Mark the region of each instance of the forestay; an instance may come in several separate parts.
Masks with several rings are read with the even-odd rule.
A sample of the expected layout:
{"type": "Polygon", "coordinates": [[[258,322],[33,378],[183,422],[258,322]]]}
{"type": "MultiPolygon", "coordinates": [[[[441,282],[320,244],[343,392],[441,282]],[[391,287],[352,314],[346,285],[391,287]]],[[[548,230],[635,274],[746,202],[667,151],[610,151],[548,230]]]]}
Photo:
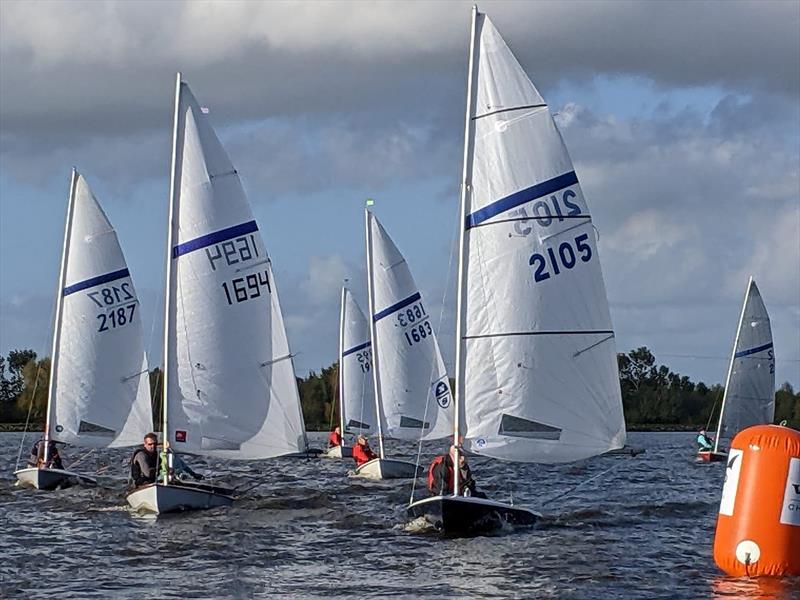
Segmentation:
{"type": "Polygon", "coordinates": [[[448,378],[435,334],[430,312],[424,302],[405,260],[375,216],[367,211],[368,252],[371,256],[368,265],[372,297],[372,316],[374,328],[373,353],[378,355],[375,364],[383,418],[382,427],[384,435],[404,439],[434,439],[453,434],[453,405],[448,378]]]}
{"type": "Polygon", "coordinates": [[[770,320],[759,291],[753,279],[750,278],[739,324],[721,416],[721,429],[717,437],[731,438],[740,431],[752,425],[769,423],[773,423],[775,406],[775,362],[770,320]]]}
{"type": "Polygon", "coordinates": [[[487,17],[477,14],[472,124],[475,133],[466,149],[468,186],[465,209],[462,285],[462,352],[464,446],[468,451],[501,459],[547,463],[573,461],[624,446],[625,434],[614,337],[591,217],[570,158],[546,104],[487,17]]]}
{"type": "Polygon", "coordinates": [[[60,330],[54,352],[50,413],[49,438],[67,443],[93,447],[115,447],[139,444],[146,433],[153,429],[147,366],[144,350],[140,306],[117,235],[83,177],[75,173],[72,194],[72,217],[68,225],[64,259],[66,272],[64,286],[59,292],[62,296],[60,330]]]}
{"type": "Polygon", "coordinates": [[[174,176],[170,292],[167,319],[168,436],[176,450],[240,459],[272,457],[305,450],[305,435],[294,371],[269,256],[238,175],[187,84],[181,83],[177,102],[174,176]]]}
{"type": "Polygon", "coordinates": [[[370,434],[376,429],[376,420],[371,368],[372,368],[372,352],[368,322],[349,289],[345,287],[342,291],[342,333],[340,372],[340,392],[342,396],[342,419],[344,430],[353,433],[370,434]]]}

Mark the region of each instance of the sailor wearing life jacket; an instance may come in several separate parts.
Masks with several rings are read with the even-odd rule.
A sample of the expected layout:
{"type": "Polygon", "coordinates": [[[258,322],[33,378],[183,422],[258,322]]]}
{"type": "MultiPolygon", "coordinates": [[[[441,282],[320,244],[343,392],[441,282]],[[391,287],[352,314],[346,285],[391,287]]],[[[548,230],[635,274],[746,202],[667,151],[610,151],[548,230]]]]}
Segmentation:
{"type": "MultiPolygon", "coordinates": [[[[454,484],[454,459],[456,448],[451,445],[448,454],[440,455],[434,458],[429,468],[428,477],[428,489],[433,496],[452,494],[454,484]]],[[[476,490],[476,483],[472,476],[466,457],[462,452],[459,456],[460,469],[459,478],[460,495],[486,498],[485,494],[476,490]]]]}
{"type": "Polygon", "coordinates": [[[130,470],[130,480],[135,487],[139,487],[145,485],[155,483],[158,474],[159,460],[157,449],[158,440],[156,434],[151,432],[144,437],[143,447],[137,449],[134,453],[131,459],[130,470]]]}
{"type": "Polygon", "coordinates": [[[366,439],[363,435],[358,435],[357,442],[353,447],[352,455],[357,467],[358,467],[367,462],[378,457],[371,449],[366,439]]]}
{"type": "Polygon", "coordinates": [[[44,459],[45,453],[45,439],[40,439],[34,445],[31,450],[30,456],[28,460],[28,466],[40,468],[64,469],[63,463],[55,442],[51,440],[47,442],[47,449],[48,459],[46,463],[44,459]]]}
{"type": "Polygon", "coordinates": [[[328,447],[331,448],[341,446],[342,440],[340,426],[336,426],[329,436],[328,443],[328,447]]]}

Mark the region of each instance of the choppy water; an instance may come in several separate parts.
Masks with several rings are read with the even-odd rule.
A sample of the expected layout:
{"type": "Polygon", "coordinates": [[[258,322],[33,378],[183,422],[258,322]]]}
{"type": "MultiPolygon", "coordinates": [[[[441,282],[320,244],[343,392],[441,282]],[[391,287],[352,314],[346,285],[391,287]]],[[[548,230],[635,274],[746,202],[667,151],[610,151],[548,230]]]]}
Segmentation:
{"type": "MultiPolygon", "coordinates": [[[[356,597],[517,598],[800,598],[800,578],[777,580],[746,580],[723,577],[712,561],[712,540],[725,465],[700,464],[693,461],[693,433],[631,433],[629,443],[647,448],[645,456],[597,458],[577,465],[547,467],[471,459],[479,486],[492,496],[536,508],[548,499],[561,496],[541,509],[546,518],[533,530],[469,539],[443,540],[432,534],[408,531],[405,513],[411,487],[409,481],[369,482],[346,477],[349,461],[289,459],[243,463],[191,461],[195,468],[227,474],[219,480],[236,485],[261,476],[269,481],[232,507],[149,519],[135,517],[125,506],[126,451],[112,451],[87,458],[77,470],[88,474],[107,464],[98,488],[39,492],[15,488],[13,475],[21,434],[0,433],[0,598],[352,598],[356,597]],[[572,492],[571,487],[608,470],[605,474],[572,492]]],[[[394,443],[394,455],[413,456],[414,445],[394,443]]],[[[425,464],[440,449],[438,444],[425,447],[425,464]]],[[[81,455],[80,449],[67,449],[65,464],[81,455]]],[[[36,438],[26,437],[25,453],[36,438]]],[[[310,435],[320,446],[325,436],[310,435]]]]}

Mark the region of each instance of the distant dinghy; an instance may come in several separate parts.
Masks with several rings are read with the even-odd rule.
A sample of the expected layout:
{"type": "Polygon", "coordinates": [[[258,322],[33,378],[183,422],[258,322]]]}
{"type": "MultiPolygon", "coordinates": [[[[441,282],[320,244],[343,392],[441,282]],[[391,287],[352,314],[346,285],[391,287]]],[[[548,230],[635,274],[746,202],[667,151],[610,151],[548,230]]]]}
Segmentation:
{"type": "MultiPolygon", "coordinates": [[[[463,438],[463,452],[508,461],[558,463],[580,460],[623,447],[626,439],[614,338],[592,221],[570,158],[546,104],[486,15],[473,10],[461,204],[456,349],[456,412],[454,441],[463,438]]],[[[446,535],[474,535],[507,525],[533,525],[538,514],[528,509],[501,502],[459,495],[460,477],[456,468],[453,493],[411,502],[407,511],[411,518],[424,517],[446,535]]]]}
{"type": "Polygon", "coordinates": [[[342,445],[327,449],[326,458],[352,458],[352,448],[344,445],[344,433],[369,435],[377,429],[372,381],[372,352],[368,322],[349,289],[343,286],[341,298],[338,374],[340,427],[342,438],[342,445]]]}
{"type": "Polygon", "coordinates": [[[698,458],[703,461],[712,462],[725,461],[728,452],[720,449],[720,440],[724,438],[730,440],[739,432],[753,425],[770,424],[774,421],[775,401],[775,359],[771,326],[768,313],[754,279],[750,277],[748,283],[729,365],[713,450],[698,451],[698,458]]]}
{"type": "Polygon", "coordinates": [[[445,438],[452,431],[454,410],[448,378],[435,334],[430,314],[404,258],[384,228],[370,211],[365,210],[370,323],[373,357],[373,381],[376,403],[380,456],[356,468],[356,475],[375,479],[414,478],[422,471],[415,463],[386,458],[383,436],[408,440],[445,438]]]}
{"type": "MultiPolygon", "coordinates": [[[[47,412],[44,437],[44,462],[50,461],[49,442],[60,442],[91,448],[123,447],[138,444],[153,425],[139,303],[117,235],[82,175],[73,169],[71,181],[56,304],[47,412]]],[[[19,469],[15,474],[20,484],[44,490],[63,488],[78,484],[95,485],[96,479],[69,470],[38,467],[19,469]]]]}
{"type": "MultiPolygon", "coordinates": [[[[191,90],[178,73],[177,82],[169,220],[164,343],[164,438],[172,450],[227,459],[262,459],[304,452],[307,444],[295,374],[270,259],[238,175],[191,90]]],[[[133,509],[158,513],[230,505],[235,491],[218,486],[184,482],[172,479],[166,469],[157,483],[137,489],[127,497],[133,509]]]]}

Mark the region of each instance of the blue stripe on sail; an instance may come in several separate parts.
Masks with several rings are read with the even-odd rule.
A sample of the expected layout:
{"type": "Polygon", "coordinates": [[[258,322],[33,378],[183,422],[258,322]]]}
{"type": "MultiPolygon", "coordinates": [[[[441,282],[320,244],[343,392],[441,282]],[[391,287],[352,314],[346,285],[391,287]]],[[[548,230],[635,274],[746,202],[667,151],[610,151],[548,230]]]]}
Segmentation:
{"type": "Polygon", "coordinates": [[[370,346],[372,342],[368,341],[362,344],[351,348],[343,352],[342,357],[344,357],[348,355],[359,351],[370,346]]]}
{"type": "Polygon", "coordinates": [[[771,342],[761,346],[741,351],[735,354],[733,358],[739,358],[758,353],[765,350],[769,349],[773,347],[773,343],[771,342]]]}
{"type": "Polygon", "coordinates": [[[183,243],[174,247],[172,255],[175,258],[206,247],[212,245],[246,234],[258,231],[257,222],[254,220],[205,235],[183,243]]]}
{"type": "Polygon", "coordinates": [[[520,191],[492,203],[466,217],[465,228],[468,229],[476,226],[502,213],[528,202],[578,183],[577,175],[572,171],[520,191]]]}
{"type": "Polygon", "coordinates": [[[392,314],[421,299],[419,291],[411,296],[387,308],[373,316],[373,321],[376,322],[383,318],[392,314]]]}
{"type": "Polygon", "coordinates": [[[131,276],[130,275],[129,270],[126,268],[117,271],[88,279],[64,288],[63,291],[63,296],[67,296],[74,293],[93,287],[131,276]]]}

